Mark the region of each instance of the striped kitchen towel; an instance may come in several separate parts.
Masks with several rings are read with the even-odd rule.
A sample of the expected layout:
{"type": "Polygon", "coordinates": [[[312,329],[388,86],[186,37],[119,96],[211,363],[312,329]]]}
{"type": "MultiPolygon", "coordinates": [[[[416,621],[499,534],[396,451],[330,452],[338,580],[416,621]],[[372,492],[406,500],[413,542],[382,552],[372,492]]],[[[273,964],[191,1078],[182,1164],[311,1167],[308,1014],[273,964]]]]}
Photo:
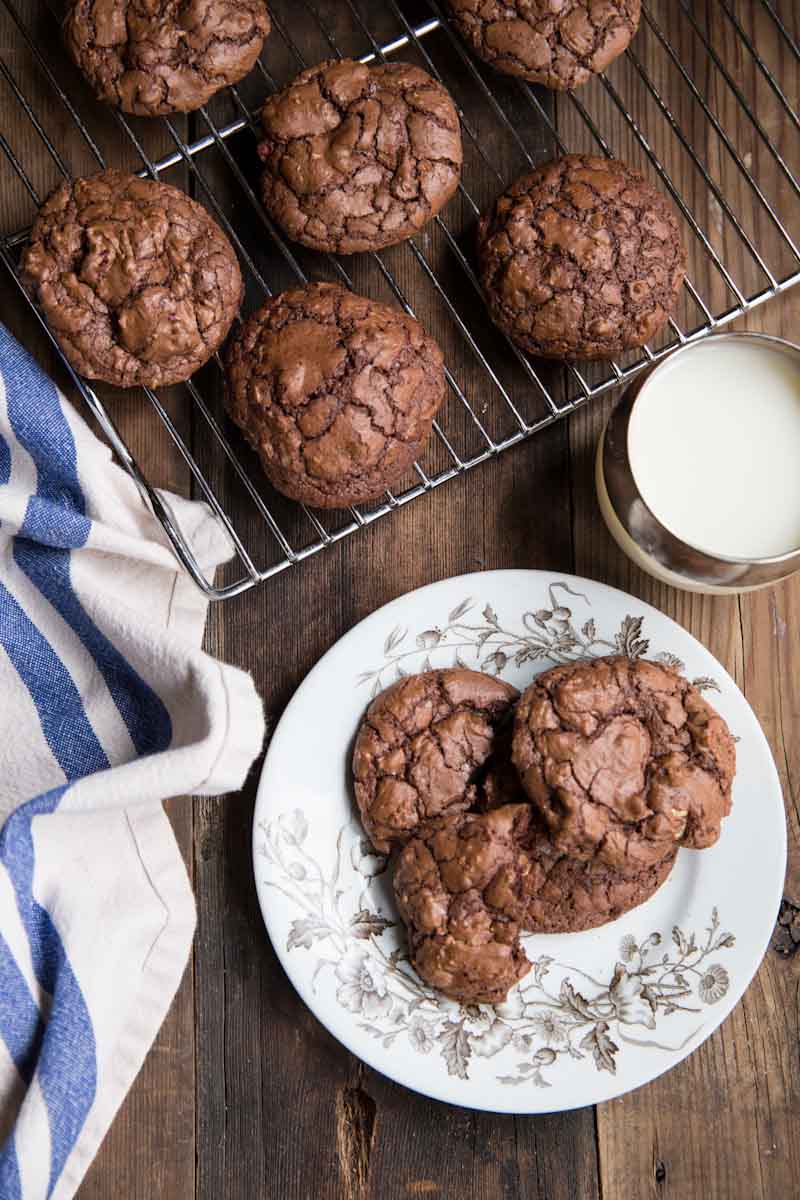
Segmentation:
{"type": "MultiPolygon", "coordinates": [[[[135,486],[25,351],[0,327],[0,1200],[40,1200],[73,1197],[164,1018],[187,963],[196,917],[183,860],[160,802],[171,794],[220,794],[240,787],[263,741],[263,716],[251,679],[199,650],[206,614],[205,599],[177,566],[158,524],[144,507],[135,486]]],[[[230,545],[204,506],[169,497],[203,564],[210,570],[230,555],[230,545]]]]}

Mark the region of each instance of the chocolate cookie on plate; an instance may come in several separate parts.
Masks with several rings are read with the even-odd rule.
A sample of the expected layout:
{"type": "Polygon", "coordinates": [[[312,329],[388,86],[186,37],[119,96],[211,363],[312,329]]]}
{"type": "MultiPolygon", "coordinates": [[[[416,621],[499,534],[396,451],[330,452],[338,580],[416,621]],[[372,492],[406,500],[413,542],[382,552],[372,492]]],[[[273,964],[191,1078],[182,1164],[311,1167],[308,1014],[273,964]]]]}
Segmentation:
{"type": "Polygon", "coordinates": [[[553,848],[527,804],[510,804],[483,814],[455,813],[425,823],[399,854],[394,877],[394,891],[401,917],[406,925],[412,963],[423,980],[452,999],[467,1003],[501,1003],[510,987],[526,975],[530,965],[519,940],[520,933],[571,933],[595,928],[620,916],[649,899],[667,878],[677,856],[674,847],[665,859],[631,877],[623,877],[601,865],[575,861],[553,848]]]}
{"type": "Polygon", "coordinates": [[[529,822],[528,806],[509,805],[485,814],[458,814],[430,822],[400,852],[394,876],[394,891],[400,913],[407,928],[411,960],[421,979],[450,998],[465,1003],[502,1003],[509,989],[528,973],[531,965],[519,941],[519,924],[488,899],[500,871],[513,875],[522,868],[523,853],[517,843],[529,822]]]}
{"type": "Polygon", "coordinates": [[[608,358],[644,344],[664,326],[675,306],[684,277],[686,256],[679,227],[669,202],[636,171],[618,160],[575,155],[548,163],[515,182],[497,201],[491,214],[479,222],[478,253],[481,282],[492,319],[517,345],[537,356],[573,359],[608,358]]]}
{"type": "Polygon", "coordinates": [[[286,89],[268,99],[261,113],[265,139],[258,149],[265,166],[261,189],[266,209],[290,238],[314,249],[345,254],[380,249],[410,237],[437,214],[458,187],[462,158],[460,124],[452,99],[444,87],[418,67],[400,62],[370,66],[351,60],[333,60],[304,71],[286,89]]]}
{"type": "Polygon", "coordinates": [[[290,498],[323,508],[339,508],[379,498],[403,475],[423,449],[446,388],[441,350],[416,321],[395,308],[360,297],[335,284],[313,284],[276,295],[246,321],[228,350],[228,409],[257,453],[272,484],[290,498]]]}
{"type": "Polygon", "coordinates": [[[223,341],[240,306],[243,286],[237,258],[229,241],[203,207],[174,187],[112,169],[58,186],[41,207],[21,261],[23,281],[41,307],[66,357],[78,373],[122,387],[147,386],[155,388],[187,379],[207,361],[223,341]]]}
{"type": "Polygon", "coordinates": [[[630,877],[659,864],[679,846],[700,849],[713,845],[719,837],[722,819],[730,812],[736,748],[727,725],[695,687],[674,670],[653,662],[614,656],[555,667],[539,676],[518,701],[512,755],[527,794],[547,827],[557,851],[630,877]]]}
{"type": "Polygon", "coordinates": [[[530,829],[519,836],[524,855],[515,864],[502,867],[485,893],[487,902],[516,922],[523,931],[534,933],[570,933],[595,928],[614,920],[648,900],[668,878],[678,853],[674,847],[661,859],[628,874],[619,872],[599,862],[581,860],[556,849],[538,820],[532,818],[530,829]]]}
{"type": "Polygon", "coordinates": [[[271,25],[264,0],[70,0],[64,25],[67,50],[101,100],[131,114],[147,116],[197,110],[218,90],[243,78],[254,66],[271,25]]]}
{"type": "Polygon", "coordinates": [[[480,773],[493,751],[500,726],[509,718],[518,694],[515,688],[493,676],[458,668],[429,671],[401,679],[376,697],[369,708],[356,740],[353,758],[355,793],[363,825],[377,850],[385,852],[407,840],[426,819],[469,808],[476,800],[480,773]]]}
{"type": "Polygon", "coordinates": [[[454,23],[476,55],[500,71],[554,89],[572,89],[586,82],[594,75],[605,71],[614,59],[623,52],[637,31],[640,18],[640,0],[448,0],[454,23]]]}

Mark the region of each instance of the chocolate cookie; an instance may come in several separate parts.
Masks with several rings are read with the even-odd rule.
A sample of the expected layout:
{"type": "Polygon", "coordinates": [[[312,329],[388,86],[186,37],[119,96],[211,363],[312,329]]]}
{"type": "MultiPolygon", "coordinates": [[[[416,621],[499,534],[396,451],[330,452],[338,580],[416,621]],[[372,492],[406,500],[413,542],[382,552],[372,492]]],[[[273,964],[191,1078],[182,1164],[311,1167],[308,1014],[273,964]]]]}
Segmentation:
{"type": "Polygon", "coordinates": [[[148,116],[196,110],[222,88],[243,78],[254,66],[271,25],[263,0],[71,0],[64,26],[67,49],[101,100],[134,115],[148,116]]]}
{"type": "Polygon", "coordinates": [[[677,852],[674,848],[662,859],[631,874],[623,874],[597,862],[579,860],[557,850],[537,823],[532,823],[530,832],[521,836],[520,843],[525,850],[522,860],[501,868],[485,894],[486,902],[515,921],[522,930],[533,933],[569,933],[595,928],[614,920],[648,900],[667,878],[674,864],[677,852]]]}
{"type": "Polygon", "coordinates": [[[412,964],[424,981],[453,1000],[469,1003],[501,1004],[509,990],[527,973],[531,966],[519,942],[518,924],[486,899],[500,871],[515,873],[523,856],[517,842],[528,821],[528,807],[510,805],[485,814],[461,814],[432,821],[400,851],[394,877],[394,889],[399,911],[407,927],[412,964]]]}
{"type": "Polygon", "coordinates": [[[78,373],[122,387],[147,386],[154,388],[185,380],[207,361],[223,341],[238,310],[243,286],[237,258],[228,240],[203,207],[175,188],[112,169],[57,187],[39,211],[21,261],[24,282],[41,307],[66,357],[78,373]]]}
{"type": "Polygon", "coordinates": [[[355,793],[363,825],[377,850],[384,853],[409,839],[424,820],[469,808],[476,801],[478,774],[493,750],[497,727],[507,718],[518,695],[516,689],[495,677],[456,668],[435,670],[401,679],[372,701],[356,740],[353,758],[355,793]]]}
{"type": "Polygon", "coordinates": [[[685,253],[679,228],[669,202],[637,172],[619,161],[597,157],[569,156],[547,164],[518,180],[498,199],[490,216],[481,220],[478,235],[479,270],[487,304],[493,320],[516,344],[533,354],[548,357],[579,359],[606,358],[645,344],[664,325],[675,306],[685,273],[685,253]]]}
{"type": "Polygon", "coordinates": [[[445,392],[442,352],[416,321],[397,309],[360,297],[334,284],[314,284],[281,293],[252,315],[233,340],[228,355],[228,405],[230,414],[260,457],[264,470],[275,487],[289,497],[321,508],[338,508],[378,498],[400,478],[421,452],[445,392]]]}
{"type": "Polygon", "coordinates": [[[626,48],[638,29],[640,17],[640,0],[448,0],[455,25],[477,56],[504,73],[517,76],[553,89],[567,90],[575,88],[606,69],[626,48]]]}
{"type": "Polygon", "coordinates": [[[462,154],[459,118],[447,90],[417,66],[401,63],[368,66],[352,60],[333,60],[304,71],[286,89],[267,100],[261,116],[266,139],[258,148],[265,165],[261,191],[266,209],[290,238],[314,249],[345,254],[380,249],[408,238],[434,217],[453,194],[459,182],[462,154]]]}
{"type": "Polygon", "coordinates": [[[513,759],[527,794],[548,827],[555,847],[565,854],[632,876],[663,861],[679,845],[699,849],[715,844],[722,818],[730,812],[732,782],[735,771],[735,745],[725,722],[684,677],[658,663],[613,656],[556,667],[540,675],[520,698],[515,720],[513,759]]]}

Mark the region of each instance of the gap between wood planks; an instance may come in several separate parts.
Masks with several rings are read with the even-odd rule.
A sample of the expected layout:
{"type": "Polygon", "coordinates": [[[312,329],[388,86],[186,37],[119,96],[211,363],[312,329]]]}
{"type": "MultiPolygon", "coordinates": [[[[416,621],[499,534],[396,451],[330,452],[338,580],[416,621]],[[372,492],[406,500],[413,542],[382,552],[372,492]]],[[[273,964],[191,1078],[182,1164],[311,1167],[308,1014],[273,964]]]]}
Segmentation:
{"type": "Polygon", "coordinates": [[[359,1066],[355,1084],[342,1086],[336,1094],[336,1139],[342,1184],[347,1200],[367,1200],[368,1196],[370,1161],[376,1126],[377,1105],[362,1087],[363,1067],[359,1066]]]}

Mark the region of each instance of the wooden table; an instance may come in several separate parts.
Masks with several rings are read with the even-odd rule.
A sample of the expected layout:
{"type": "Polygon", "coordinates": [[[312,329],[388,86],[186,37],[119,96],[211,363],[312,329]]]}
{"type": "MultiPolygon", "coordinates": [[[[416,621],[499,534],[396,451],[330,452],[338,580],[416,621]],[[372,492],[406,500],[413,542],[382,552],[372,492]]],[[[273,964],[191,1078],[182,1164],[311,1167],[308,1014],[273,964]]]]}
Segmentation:
{"type": "MultiPolygon", "coordinates": [[[[210,652],[253,672],[272,728],[303,676],[336,639],[374,608],[422,584],[461,572],[502,567],[537,567],[583,575],[623,588],[667,612],[708,646],[743,688],[770,741],[785,790],[790,854],[781,927],[747,995],[720,1029],[684,1063],[643,1089],[597,1108],[538,1118],[487,1115],[436,1104],[395,1085],[349,1056],[305,1009],[283,973],[264,932],[251,876],[250,831],[259,762],[242,793],[224,799],[174,800],[168,807],[195,886],[200,921],[193,958],[171,1012],[82,1189],[81,1200],[329,1200],[392,1200],[414,1196],[457,1200],[637,1200],[644,1197],[753,1199],[795,1197],[800,1187],[800,1060],[797,1053],[800,1009],[800,858],[797,833],[800,770],[800,578],[741,598],[705,598],[671,590],[639,572],[620,554],[605,530],[594,497],[592,463],[595,443],[614,397],[583,409],[514,450],[253,592],[210,611],[206,643],[210,652]]],[[[145,412],[131,403],[116,413],[136,453],[154,479],[180,490],[186,475],[145,412]]],[[[755,311],[741,326],[797,338],[800,298],[794,292],[755,311]]],[[[51,363],[43,341],[19,303],[9,303],[2,315],[36,354],[51,363]]],[[[797,104],[797,74],[782,81],[797,104]]],[[[797,37],[800,19],[783,5],[797,37]]],[[[5,196],[0,202],[4,223],[12,219],[5,196]]]]}

